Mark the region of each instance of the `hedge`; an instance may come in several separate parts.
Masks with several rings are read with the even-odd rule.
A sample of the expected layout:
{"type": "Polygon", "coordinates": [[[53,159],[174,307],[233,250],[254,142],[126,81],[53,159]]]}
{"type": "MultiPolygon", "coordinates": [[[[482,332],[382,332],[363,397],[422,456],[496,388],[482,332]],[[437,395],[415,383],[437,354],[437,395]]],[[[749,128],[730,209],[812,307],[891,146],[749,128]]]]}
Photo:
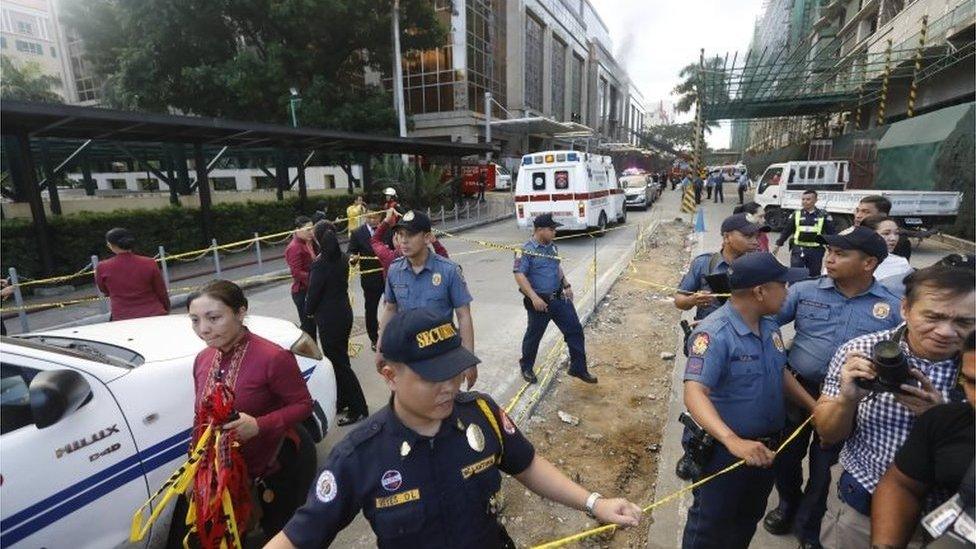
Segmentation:
{"type": "MultiPolygon", "coordinates": [[[[104,259],[110,255],[105,246],[104,235],[112,227],[127,227],[135,233],[137,240],[137,252],[151,256],[156,254],[159,244],[172,254],[208,247],[202,232],[199,209],[193,208],[169,207],[155,210],[119,210],[101,213],[84,212],[67,216],[53,216],[49,218],[55,270],[54,275],[70,274],[76,272],[89,262],[92,254],[104,259]]],[[[318,196],[310,199],[305,212],[300,211],[297,198],[289,198],[283,201],[217,204],[212,207],[212,228],[219,244],[251,238],[254,233],[271,234],[291,229],[297,215],[310,213],[322,203],[328,206],[327,215],[331,218],[342,217],[350,200],[348,196],[318,196]]],[[[5,275],[7,268],[16,267],[18,275],[36,278],[44,276],[41,259],[36,250],[35,229],[31,221],[22,219],[0,221],[0,255],[5,275]]]]}

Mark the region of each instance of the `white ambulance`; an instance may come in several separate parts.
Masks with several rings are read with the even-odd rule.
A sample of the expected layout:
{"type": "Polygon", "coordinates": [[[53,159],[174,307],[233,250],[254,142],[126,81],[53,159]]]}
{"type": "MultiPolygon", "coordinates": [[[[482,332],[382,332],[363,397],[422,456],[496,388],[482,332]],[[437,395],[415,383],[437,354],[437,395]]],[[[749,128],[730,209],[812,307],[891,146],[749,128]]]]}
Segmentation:
{"type": "Polygon", "coordinates": [[[577,151],[544,151],[523,156],[517,179],[514,198],[517,222],[520,228],[530,228],[535,216],[546,213],[552,214],[555,221],[563,225],[559,230],[570,230],[605,229],[610,223],[626,223],[625,194],[619,183],[610,157],[577,151]]]}

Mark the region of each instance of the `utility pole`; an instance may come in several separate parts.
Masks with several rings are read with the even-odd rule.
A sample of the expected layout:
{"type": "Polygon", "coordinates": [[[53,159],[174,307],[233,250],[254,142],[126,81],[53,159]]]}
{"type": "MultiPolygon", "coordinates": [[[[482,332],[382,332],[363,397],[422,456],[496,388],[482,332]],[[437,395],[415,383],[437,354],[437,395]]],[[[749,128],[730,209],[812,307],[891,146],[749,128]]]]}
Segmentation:
{"type": "MultiPolygon", "coordinates": [[[[485,121],[485,138],[486,144],[490,147],[492,142],[491,125],[491,107],[492,97],[490,92],[485,92],[484,97],[485,121]]],[[[492,152],[489,150],[486,154],[486,160],[490,162],[492,158],[492,152]]]]}
{"type": "Polygon", "coordinates": [[[399,131],[399,137],[406,137],[407,133],[406,128],[404,98],[401,49],[400,42],[399,17],[399,0],[394,0],[393,4],[392,19],[392,28],[394,51],[393,67],[394,71],[393,78],[393,85],[395,108],[398,117],[399,131]]]}

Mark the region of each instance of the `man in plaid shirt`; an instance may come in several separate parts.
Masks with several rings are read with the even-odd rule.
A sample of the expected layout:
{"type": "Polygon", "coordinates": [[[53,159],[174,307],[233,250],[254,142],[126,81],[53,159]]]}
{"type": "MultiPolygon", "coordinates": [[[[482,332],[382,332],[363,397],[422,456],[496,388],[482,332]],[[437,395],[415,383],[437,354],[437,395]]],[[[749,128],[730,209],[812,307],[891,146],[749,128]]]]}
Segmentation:
{"type": "Polygon", "coordinates": [[[870,503],[874,489],[908,435],[917,416],[934,406],[947,401],[959,373],[959,350],[964,339],[976,324],[976,275],[973,270],[937,265],[916,272],[905,279],[906,293],[901,308],[906,323],[898,328],[868,334],[851,340],[839,348],[831,362],[814,415],[816,430],[826,445],[845,441],[839,460],[843,471],[838,483],[838,500],[829,501],[821,530],[821,543],[825,548],[870,547],[870,503]],[[903,395],[885,392],[873,393],[855,384],[857,379],[874,379],[876,375],[873,363],[869,359],[876,343],[887,339],[897,339],[919,385],[901,385],[903,395]]]}

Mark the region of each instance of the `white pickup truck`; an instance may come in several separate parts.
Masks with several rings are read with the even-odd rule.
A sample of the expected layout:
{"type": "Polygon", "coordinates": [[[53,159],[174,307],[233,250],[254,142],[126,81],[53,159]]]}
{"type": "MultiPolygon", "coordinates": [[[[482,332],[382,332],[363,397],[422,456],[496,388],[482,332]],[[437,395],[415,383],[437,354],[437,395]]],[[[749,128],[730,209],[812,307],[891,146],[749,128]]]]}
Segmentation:
{"type": "Polygon", "coordinates": [[[818,207],[832,214],[837,230],[841,230],[853,224],[853,218],[857,205],[863,197],[871,195],[882,195],[892,202],[891,216],[900,220],[905,227],[917,230],[954,222],[962,199],[961,192],[858,189],[847,190],[850,174],[848,161],[831,160],[827,161],[795,161],[771,164],[759,179],[754,201],[765,207],[767,222],[773,230],[780,231],[786,226],[792,213],[799,208],[803,191],[810,189],[818,192],[818,207]]]}

